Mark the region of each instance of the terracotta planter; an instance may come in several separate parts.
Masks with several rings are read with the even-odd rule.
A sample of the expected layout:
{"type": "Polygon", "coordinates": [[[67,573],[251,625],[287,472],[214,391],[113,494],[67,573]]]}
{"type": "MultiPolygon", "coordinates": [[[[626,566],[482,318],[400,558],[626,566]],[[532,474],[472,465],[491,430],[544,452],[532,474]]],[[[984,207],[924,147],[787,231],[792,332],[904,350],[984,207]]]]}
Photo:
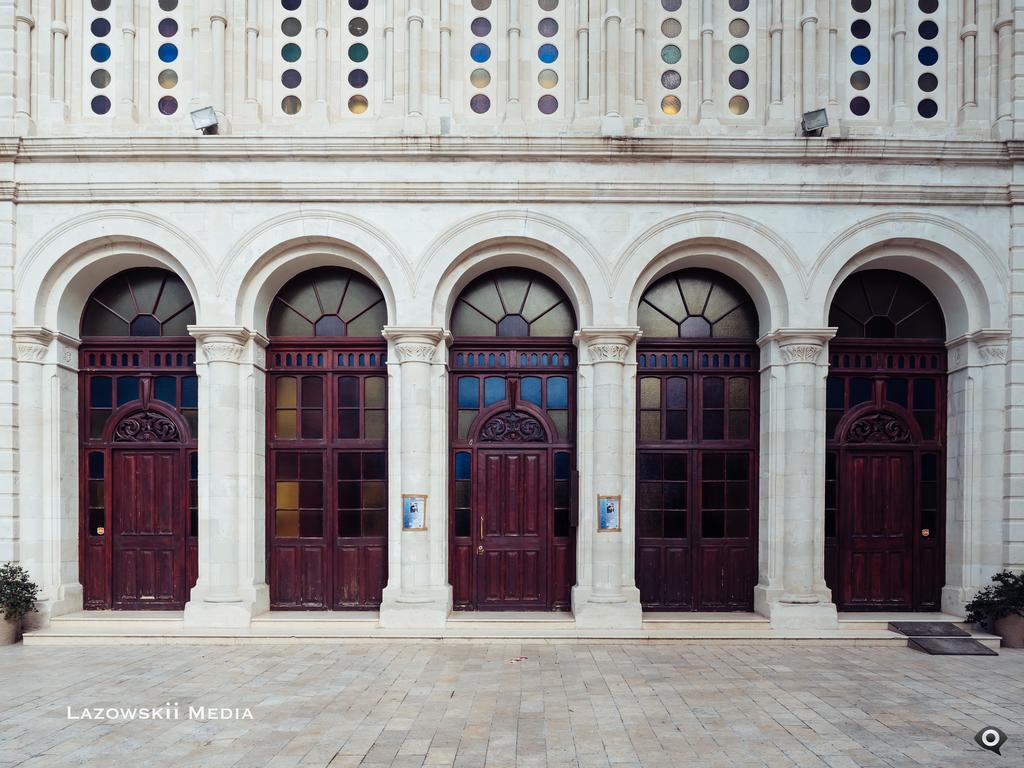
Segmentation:
{"type": "Polygon", "coordinates": [[[10,621],[3,618],[0,613],[0,646],[14,644],[18,639],[18,631],[20,622],[10,621]]]}
{"type": "Polygon", "coordinates": [[[1001,645],[1004,647],[1015,648],[1024,648],[1024,617],[1017,614],[1011,614],[993,622],[995,633],[1002,638],[1001,645]]]}

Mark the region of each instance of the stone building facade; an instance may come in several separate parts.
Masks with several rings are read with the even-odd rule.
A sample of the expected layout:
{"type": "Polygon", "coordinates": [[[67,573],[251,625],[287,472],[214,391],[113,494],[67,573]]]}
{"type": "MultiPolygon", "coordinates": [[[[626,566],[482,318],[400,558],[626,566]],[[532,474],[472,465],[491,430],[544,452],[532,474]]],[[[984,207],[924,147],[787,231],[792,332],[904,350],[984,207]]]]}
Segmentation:
{"type": "Polygon", "coordinates": [[[962,611],[964,601],[1000,567],[1024,567],[1024,214],[1017,174],[1024,119],[1024,6],[1014,0],[693,0],[3,0],[0,20],[0,559],[23,562],[43,588],[42,619],[90,608],[173,607],[193,626],[244,627],[266,610],[377,608],[382,627],[442,627],[453,608],[571,609],[578,627],[638,628],[644,610],[757,610],[778,627],[835,627],[837,609],[962,611]],[[282,309],[314,296],[320,305],[304,329],[282,309]],[[830,121],[820,136],[803,134],[801,117],[824,108],[830,121]],[[212,106],[218,133],[199,134],[189,114],[212,106]],[[381,298],[345,310],[345,290],[381,298]],[[552,299],[530,311],[530,296],[552,299]]]}

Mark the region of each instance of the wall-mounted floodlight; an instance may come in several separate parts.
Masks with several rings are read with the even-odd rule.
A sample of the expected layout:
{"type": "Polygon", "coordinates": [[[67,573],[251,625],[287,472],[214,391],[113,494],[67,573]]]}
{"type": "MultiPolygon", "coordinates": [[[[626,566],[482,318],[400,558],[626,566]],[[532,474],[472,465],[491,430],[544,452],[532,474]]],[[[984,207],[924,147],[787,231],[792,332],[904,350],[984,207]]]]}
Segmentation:
{"type": "Polygon", "coordinates": [[[190,113],[195,130],[201,130],[204,135],[216,135],[218,132],[218,122],[214,107],[206,107],[190,113]]]}
{"type": "Polygon", "coordinates": [[[804,113],[801,122],[801,130],[805,136],[821,136],[824,129],[829,125],[825,108],[804,113]]]}

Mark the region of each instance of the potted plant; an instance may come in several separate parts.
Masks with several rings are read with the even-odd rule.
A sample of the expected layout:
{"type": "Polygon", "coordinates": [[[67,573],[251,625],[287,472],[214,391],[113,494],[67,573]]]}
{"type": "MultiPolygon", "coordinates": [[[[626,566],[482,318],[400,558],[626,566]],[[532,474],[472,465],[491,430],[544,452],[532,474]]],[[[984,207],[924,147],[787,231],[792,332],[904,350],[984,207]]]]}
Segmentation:
{"type": "Polygon", "coordinates": [[[12,563],[0,566],[0,645],[12,644],[19,639],[23,619],[29,613],[35,610],[35,605],[39,590],[38,586],[30,580],[28,572],[21,567],[12,563]]]}
{"type": "Polygon", "coordinates": [[[1024,572],[1020,573],[1005,570],[992,576],[992,583],[980,590],[966,606],[968,612],[966,621],[981,624],[989,628],[1001,637],[1003,647],[1024,648],[1024,572]]]}

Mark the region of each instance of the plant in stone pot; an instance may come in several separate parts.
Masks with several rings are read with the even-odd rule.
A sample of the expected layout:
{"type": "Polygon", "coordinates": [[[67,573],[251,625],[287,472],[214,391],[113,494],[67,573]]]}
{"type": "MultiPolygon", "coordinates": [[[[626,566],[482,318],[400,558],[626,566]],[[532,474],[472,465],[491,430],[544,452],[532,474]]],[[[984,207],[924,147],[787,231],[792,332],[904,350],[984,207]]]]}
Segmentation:
{"type": "Polygon", "coordinates": [[[19,639],[22,622],[25,616],[34,610],[39,591],[38,586],[30,580],[28,572],[21,567],[12,563],[0,566],[0,645],[11,644],[19,639]]]}
{"type": "Polygon", "coordinates": [[[968,622],[981,624],[989,628],[1001,637],[1003,646],[1014,648],[1024,648],[1024,572],[1018,573],[1007,570],[993,574],[991,584],[980,590],[966,606],[968,622]]]}

